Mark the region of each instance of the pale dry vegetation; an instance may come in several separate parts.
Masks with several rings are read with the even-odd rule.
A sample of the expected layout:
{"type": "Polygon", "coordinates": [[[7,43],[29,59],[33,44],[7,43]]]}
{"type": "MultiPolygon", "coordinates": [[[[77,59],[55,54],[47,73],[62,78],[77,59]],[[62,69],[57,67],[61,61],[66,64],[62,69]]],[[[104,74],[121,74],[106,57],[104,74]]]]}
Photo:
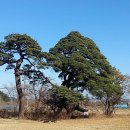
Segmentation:
{"type": "Polygon", "coordinates": [[[46,123],[35,121],[26,120],[8,119],[0,119],[0,130],[35,130],[99,130],[129,130],[130,128],[130,110],[126,109],[122,109],[124,110],[117,110],[114,116],[115,117],[106,117],[99,115],[98,114],[87,119],[80,119],[62,120],[55,122],[50,122],[46,123]]]}

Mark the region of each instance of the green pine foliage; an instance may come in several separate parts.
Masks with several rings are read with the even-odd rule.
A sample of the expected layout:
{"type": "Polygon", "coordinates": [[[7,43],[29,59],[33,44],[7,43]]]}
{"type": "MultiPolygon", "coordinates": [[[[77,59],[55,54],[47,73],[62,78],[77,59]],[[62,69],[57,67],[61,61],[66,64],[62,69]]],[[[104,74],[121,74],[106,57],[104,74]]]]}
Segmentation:
{"type": "Polygon", "coordinates": [[[61,39],[54,47],[50,49],[49,54],[47,58],[49,65],[53,67],[53,69],[57,72],[59,72],[59,76],[62,80],[62,85],[67,87],[68,88],[73,90],[74,89],[80,91],[88,90],[91,94],[95,96],[99,99],[102,100],[105,107],[105,113],[106,115],[110,115],[113,111],[113,106],[117,103],[118,103],[123,93],[122,92],[123,90],[121,84],[118,82],[122,80],[122,79],[117,78],[117,71],[110,65],[105,56],[101,53],[99,49],[96,45],[94,41],[81,35],[79,32],[71,32],[71,33],[66,36],[66,37],[61,39]]]}
{"type": "Polygon", "coordinates": [[[55,96],[56,94],[58,98],[63,99],[67,102],[65,103],[75,104],[79,104],[80,101],[84,99],[83,95],[79,93],[69,89],[67,87],[61,86],[59,87],[53,87],[52,90],[54,94],[55,92],[55,96]]]}
{"type": "Polygon", "coordinates": [[[82,94],[79,93],[75,91],[71,90],[66,87],[62,86],[55,86],[51,88],[48,92],[49,95],[46,101],[47,105],[49,105],[54,111],[59,110],[61,111],[63,108],[67,109],[71,107],[73,108],[79,104],[81,100],[82,101],[85,100],[85,99],[82,94]]]}
{"type": "Polygon", "coordinates": [[[109,63],[96,45],[92,40],[83,36],[78,32],[71,32],[71,33],[66,36],[66,37],[61,39],[55,46],[54,48],[51,48],[49,52],[50,54],[48,57],[48,63],[53,67],[55,71],[60,73],[59,76],[62,80],[63,80],[62,85],[72,89],[77,87],[81,89],[82,90],[87,89],[91,89],[95,86],[97,86],[97,81],[99,77],[100,76],[109,77],[107,76],[113,72],[109,63]]]}

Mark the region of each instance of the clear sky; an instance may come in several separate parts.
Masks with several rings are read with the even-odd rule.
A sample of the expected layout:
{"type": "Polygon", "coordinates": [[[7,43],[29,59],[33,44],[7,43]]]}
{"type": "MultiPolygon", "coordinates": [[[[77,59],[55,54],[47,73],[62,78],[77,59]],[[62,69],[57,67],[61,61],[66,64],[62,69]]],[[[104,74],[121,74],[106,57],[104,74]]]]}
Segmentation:
{"type": "MultiPolygon", "coordinates": [[[[130,74],[130,14],[130,0],[0,0],[0,41],[3,41],[3,37],[11,33],[26,33],[36,39],[42,47],[44,51],[48,51],[52,47],[58,42],[60,38],[64,37],[72,31],[79,31],[83,35],[92,39],[93,39],[102,52],[106,57],[111,64],[117,68],[124,74],[130,74]]],[[[13,82],[14,78],[11,71],[4,73],[3,68],[0,68],[0,86],[6,82],[13,82]]],[[[53,75],[53,72],[49,73],[53,75]]]]}

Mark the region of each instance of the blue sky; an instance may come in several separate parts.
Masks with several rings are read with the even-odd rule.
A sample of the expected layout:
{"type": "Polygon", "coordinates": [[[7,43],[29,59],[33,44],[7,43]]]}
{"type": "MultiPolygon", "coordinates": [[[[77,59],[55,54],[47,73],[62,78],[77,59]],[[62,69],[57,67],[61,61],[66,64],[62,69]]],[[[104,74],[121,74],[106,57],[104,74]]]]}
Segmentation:
{"type": "MultiPolygon", "coordinates": [[[[52,47],[58,42],[60,38],[65,37],[69,32],[74,31],[79,31],[83,35],[92,39],[93,39],[102,52],[107,58],[110,63],[117,68],[124,74],[130,74],[130,58],[129,60],[130,54],[130,0],[0,0],[0,41],[3,41],[3,37],[11,33],[26,33],[36,39],[42,47],[44,51],[48,51],[52,47]]],[[[12,74],[12,71],[4,72],[3,68],[0,68],[0,77],[1,85],[7,82],[14,82],[14,78],[12,74]]],[[[55,75],[54,72],[46,72],[51,78],[50,74],[55,75]]]]}

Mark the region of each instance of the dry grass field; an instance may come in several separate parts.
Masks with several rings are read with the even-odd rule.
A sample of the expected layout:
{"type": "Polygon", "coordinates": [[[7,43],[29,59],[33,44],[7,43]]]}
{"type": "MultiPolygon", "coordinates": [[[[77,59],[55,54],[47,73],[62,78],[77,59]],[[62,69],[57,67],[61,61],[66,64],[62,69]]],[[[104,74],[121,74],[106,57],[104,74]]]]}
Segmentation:
{"type": "Polygon", "coordinates": [[[125,110],[117,110],[115,116],[111,118],[104,117],[102,116],[98,116],[92,117],[88,119],[82,119],[64,120],[58,121],[55,123],[46,123],[35,121],[26,120],[8,119],[0,119],[0,130],[130,130],[130,110],[129,110],[123,109],[125,110]]]}

